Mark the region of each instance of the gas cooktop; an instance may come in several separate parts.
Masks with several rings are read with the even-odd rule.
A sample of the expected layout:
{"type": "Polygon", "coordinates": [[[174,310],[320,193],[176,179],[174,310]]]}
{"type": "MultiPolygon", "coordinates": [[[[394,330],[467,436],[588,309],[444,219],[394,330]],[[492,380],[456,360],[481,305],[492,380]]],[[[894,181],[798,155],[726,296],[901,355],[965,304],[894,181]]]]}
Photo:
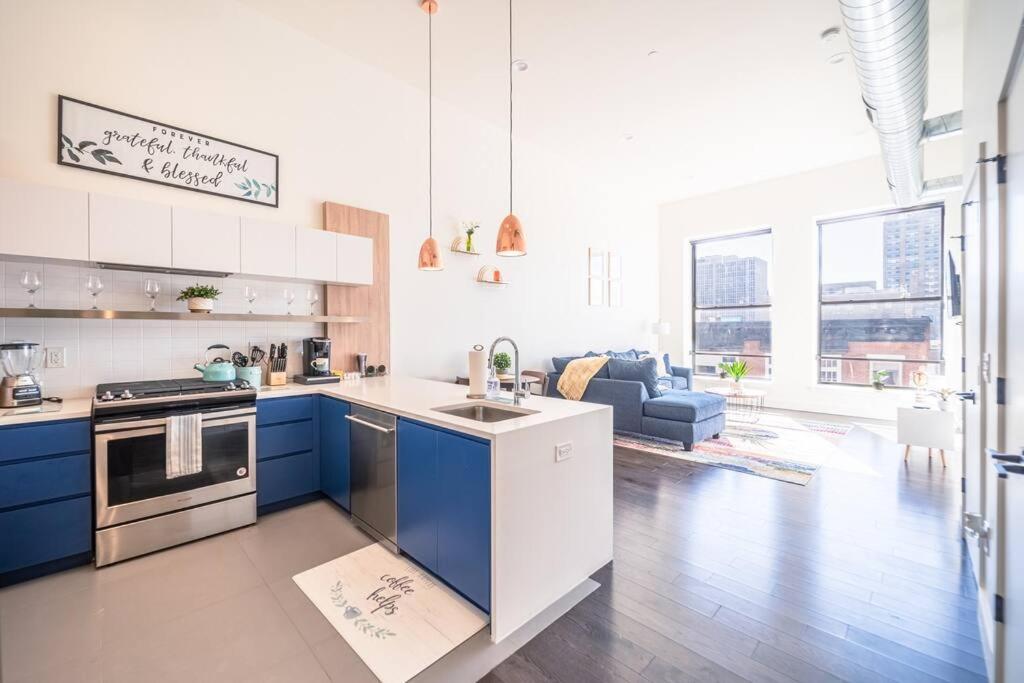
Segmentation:
{"type": "Polygon", "coordinates": [[[155,398],[199,395],[246,391],[256,392],[254,388],[245,380],[234,382],[217,382],[205,381],[200,378],[179,379],[110,383],[100,384],[96,386],[95,401],[101,403],[151,399],[155,398]]]}

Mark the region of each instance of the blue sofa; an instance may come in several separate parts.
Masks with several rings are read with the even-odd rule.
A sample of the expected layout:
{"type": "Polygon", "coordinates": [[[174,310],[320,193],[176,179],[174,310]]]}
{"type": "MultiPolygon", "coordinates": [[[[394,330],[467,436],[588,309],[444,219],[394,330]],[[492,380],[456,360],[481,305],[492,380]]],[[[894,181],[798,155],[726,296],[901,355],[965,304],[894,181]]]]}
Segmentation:
{"type": "MultiPolygon", "coordinates": [[[[611,379],[606,366],[592,378],[581,400],[613,406],[614,430],[683,442],[685,450],[692,450],[694,444],[709,438],[717,438],[725,426],[725,398],[720,396],[692,390],[692,369],[675,366],[671,366],[667,353],[663,360],[667,374],[658,378],[661,395],[652,397],[643,381],[611,379]]],[[[556,371],[549,373],[547,396],[562,398],[557,388],[558,381],[565,366],[573,357],[557,357],[552,359],[556,371]]],[[[637,359],[646,352],[631,350],[624,352],[604,352],[622,359],[637,359]]],[[[594,352],[588,352],[587,356],[602,355],[594,352]]]]}

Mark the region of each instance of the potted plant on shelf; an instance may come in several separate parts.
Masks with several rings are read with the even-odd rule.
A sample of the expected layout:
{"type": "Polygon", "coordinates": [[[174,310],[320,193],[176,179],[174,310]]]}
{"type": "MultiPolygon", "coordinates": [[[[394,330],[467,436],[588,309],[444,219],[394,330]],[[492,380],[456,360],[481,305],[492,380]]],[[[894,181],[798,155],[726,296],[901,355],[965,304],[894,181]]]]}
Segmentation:
{"type": "Polygon", "coordinates": [[[479,227],[479,223],[474,221],[462,222],[462,228],[466,234],[465,245],[465,251],[469,253],[475,253],[473,242],[473,236],[475,232],[479,227]]]}
{"type": "Polygon", "coordinates": [[[741,380],[748,374],[749,369],[745,361],[740,360],[738,361],[720,363],[718,367],[722,378],[732,378],[735,384],[735,390],[741,391],[741,380]]]}
{"type": "Polygon", "coordinates": [[[501,375],[507,374],[512,362],[508,353],[504,352],[496,353],[493,360],[494,366],[498,374],[501,375]]]}
{"type": "Polygon", "coordinates": [[[180,291],[177,301],[186,301],[190,312],[194,312],[211,313],[213,309],[213,302],[222,292],[214,287],[209,285],[201,285],[197,283],[180,291]]]}
{"type": "Polygon", "coordinates": [[[886,385],[885,381],[891,374],[891,370],[880,370],[872,372],[872,386],[877,390],[882,390],[886,385]]]}

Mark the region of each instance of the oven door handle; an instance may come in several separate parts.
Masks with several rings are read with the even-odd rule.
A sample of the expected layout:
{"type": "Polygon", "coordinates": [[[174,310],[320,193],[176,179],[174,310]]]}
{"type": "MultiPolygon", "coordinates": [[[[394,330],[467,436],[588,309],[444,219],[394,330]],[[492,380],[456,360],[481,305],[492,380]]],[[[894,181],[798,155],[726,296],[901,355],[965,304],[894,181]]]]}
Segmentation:
{"type": "MultiPolygon", "coordinates": [[[[127,420],[96,424],[94,429],[97,433],[126,430],[132,430],[150,427],[165,426],[168,418],[156,418],[154,419],[133,421],[127,420]]],[[[202,412],[203,422],[207,423],[214,421],[219,421],[225,418],[231,418],[255,416],[256,412],[253,408],[244,408],[235,410],[202,412]]]]}
{"type": "Polygon", "coordinates": [[[391,433],[395,431],[394,428],[386,428],[372,423],[358,418],[351,415],[345,415],[345,418],[350,421],[383,433],[391,433]]]}

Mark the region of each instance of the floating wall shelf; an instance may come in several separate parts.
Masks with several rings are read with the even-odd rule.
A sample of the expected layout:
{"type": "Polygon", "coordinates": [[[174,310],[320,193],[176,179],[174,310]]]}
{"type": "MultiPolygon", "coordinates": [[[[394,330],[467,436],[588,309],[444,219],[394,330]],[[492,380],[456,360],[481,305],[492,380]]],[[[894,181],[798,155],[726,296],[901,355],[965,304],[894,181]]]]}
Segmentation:
{"type": "Polygon", "coordinates": [[[495,266],[483,266],[478,272],[476,278],[477,282],[486,284],[503,286],[508,284],[508,282],[504,280],[498,279],[500,272],[495,266]]]}
{"type": "Polygon", "coordinates": [[[1,308],[0,313],[1,317],[75,319],[145,320],[204,321],[240,322],[252,321],[310,323],[356,323],[365,322],[365,318],[356,316],[320,315],[286,315],[222,313],[197,313],[183,312],[95,310],[23,308],[1,308]]]}
{"type": "Polygon", "coordinates": [[[461,236],[454,238],[450,245],[450,250],[455,253],[459,253],[468,255],[479,256],[481,252],[466,250],[466,238],[461,236]]]}

